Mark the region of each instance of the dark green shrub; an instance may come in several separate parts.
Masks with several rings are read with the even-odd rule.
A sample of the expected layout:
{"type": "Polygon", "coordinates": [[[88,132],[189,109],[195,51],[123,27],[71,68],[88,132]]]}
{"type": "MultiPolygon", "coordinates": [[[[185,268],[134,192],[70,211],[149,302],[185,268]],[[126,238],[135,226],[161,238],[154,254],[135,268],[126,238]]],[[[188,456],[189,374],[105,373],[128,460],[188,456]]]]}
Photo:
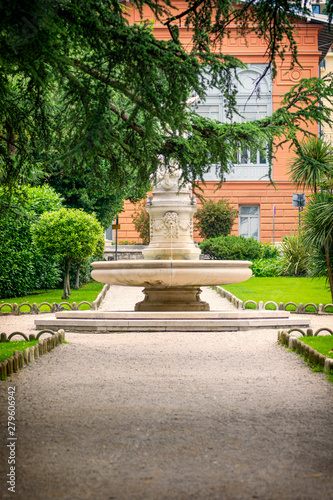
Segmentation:
{"type": "Polygon", "coordinates": [[[202,253],[209,256],[213,259],[224,260],[249,260],[253,261],[261,257],[262,251],[262,244],[253,238],[246,238],[242,236],[229,235],[227,236],[221,236],[217,238],[211,238],[199,244],[202,253]]]}
{"type": "Polygon", "coordinates": [[[262,259],[267,259],[276,258],[280,256],[279,248],[276,246],[274,246],[270,243],[263,243],[262,246],[262,259]]]}
{"type": "MultiPolygon", "coordinates": [[[[52,189],[44,185],[42,188],[36,188],[24,187],[18,197],[14,197],[13,204],[20,208],[20,216],[9,210],[0,220],[0,298],[6,298],[24,295],[37,289],[48,288],[55,288],[60,285],[61,273],[58,260],[45,253],[38,252],[33,244],[30,229],[31,225],[43,211],[48,210],[53,206],[55,210],[61,207],[61,197],[52,189]]],[[[4,194],[0,188],[0,197],[4,194]]]]}
{"type": "Polygon", "coordinates": [[[212,201],[214,200],[205,201],[200,209],[198,209],[195,215],[196,222],[195,227],[199,232],[200,237],[207,239],[214,238],[221,236],[226,236],[230,234],[233,224],[239,212],[231,206],[228,200],[222,198],[217,202],[212,201]]]}

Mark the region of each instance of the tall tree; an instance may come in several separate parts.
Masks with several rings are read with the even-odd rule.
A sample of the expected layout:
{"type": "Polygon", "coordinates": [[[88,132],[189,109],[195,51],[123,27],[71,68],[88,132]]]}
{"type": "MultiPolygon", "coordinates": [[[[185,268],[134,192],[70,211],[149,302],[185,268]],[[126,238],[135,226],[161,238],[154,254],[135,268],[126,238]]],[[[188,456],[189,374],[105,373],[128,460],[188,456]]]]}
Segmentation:
{"type": "Polygon", "coordinates": [[[130,170],[127,174],[127,184],[114,185],[113,177],[110,173],[109,165],[105,159],[96,158],[94,162],[83,165],[74,164],[75,158],[70,164],[62,165],[59,161],[51,166],[46,166],[45,178],[37,180],[37,183],[47,184],[53,187],[64,198],[64,205],[68,208],[81,208],[86,212],[91,214],[94,213],[104,229],[108,227],[123,208],[123,200],[127,199],[134,202],[145,197],[147,192],[150,188],[150,183],[143,183],[138,185],[132,180],[130,170]]]}
{"type": "MultiPolygon", "coordinates": [[[[306,121],[330,121],[328,109],[317,105],[324,97],[332,103],[333,87],[317,79],[304,80],[288,94],[282,107],[270,117],[251,123],[218,123],[189,111],[186,102],[191,92],[204,99],[208,87],[213,85],[221,91],[231,114],[235,109],[234,71],[244,65],[236,58],[219,52],[220,44],[229,33],[230,25],[235,24],[240,35],[253,31],[266,42],[268,55],[275,75],[277,59],[290,51],[293,65],[297,63],[297,47],[295,41],[293,20],[295,16],[308,14],[303,1],[262,0],[234,3],[230,0],[186,0],[184,12],[177,10],[170,0],[132,0],[131,5],[142,12],[143,7],[149,7],[153,16],[168,27],[171,40],[165,41],[155,39],[153,24],[149,22],[130,25],[127,19],[128,4],[117,0],[16,0],[2,0],[0,16],[0,182],[7,187],[9,193],[14,186],[41,170],[50,172],[55,162],[66,170],[90,168],[97,175],[102,159],[115,189],[122,189],[130,179],[137,188],[146,188],[149,177],[156,170],[159,156],[178,161],[183,170],[184,180],[199,180],[214,162],[222,179],[239,148],[263,151],[273,138],[297,143],[297,131],[302,130],[307,133],[306,121]],[[178,26],[180,22],[191,28],[192,48],[188,53],[179,40],[178,26]]],[[[333,1],[328,0],[328,13],[333,1]]]]}
{"type": "MultiPolygon", "coordinates": [[[[333,252],[333,197],[330,193],[322,192],[313,195],[309,204],[303,217],[304,225],[303,224],[304,242],[307,247],[316,249],[314,257],[315,260],[321,260],[321,255],[324,255],[327,271],[327,275],[332,297],[333,301],[333,264],[332,260],[333,252]]],[[[320,266],[317,265],[316,269],[319,270],[320,266]]]]}

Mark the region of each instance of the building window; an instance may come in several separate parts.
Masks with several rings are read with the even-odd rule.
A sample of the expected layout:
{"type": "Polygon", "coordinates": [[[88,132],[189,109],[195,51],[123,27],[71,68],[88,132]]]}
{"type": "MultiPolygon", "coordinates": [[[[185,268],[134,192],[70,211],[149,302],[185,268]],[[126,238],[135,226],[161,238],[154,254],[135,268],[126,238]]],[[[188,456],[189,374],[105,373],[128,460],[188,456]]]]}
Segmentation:
{"type": "MultiPolygon", "coordinates": [[[[272,113],[272,76],[270,70],[265,76],[260,83],[258,89],[254,92],[256,84],[267,67],[265,64],[249,64],[247,70],[238,70],[238,83],[237,104],[239,111],[242,116],[235,115],[232,120],[236,122],[250,121],[264,118],[272,113]]],[[[230,181],[254,181],[263,180],[267,181],[269,178],[269,166],[267,158],[256,151],[252,152],[248,150],[239,151],[234,164],[230,166],[232,171],[225,174],[225,180],[230,181]]],[[[217,120],[223,123],[230,121],[223,103],[223,97],[216,88],[209,89],[205,102],[199,101],[195,106],[195,110],[199,115],[217,120]]],[[[204,177],[205,181],[220,181],[216,174],[214,164],[204,177]]]]}
{"type": "Polygon", "coordinates": [[[239,205],[239,235],[247,238],[252,237],[259,241],[260,213],[259,206],[255,206],[239,205]]]}

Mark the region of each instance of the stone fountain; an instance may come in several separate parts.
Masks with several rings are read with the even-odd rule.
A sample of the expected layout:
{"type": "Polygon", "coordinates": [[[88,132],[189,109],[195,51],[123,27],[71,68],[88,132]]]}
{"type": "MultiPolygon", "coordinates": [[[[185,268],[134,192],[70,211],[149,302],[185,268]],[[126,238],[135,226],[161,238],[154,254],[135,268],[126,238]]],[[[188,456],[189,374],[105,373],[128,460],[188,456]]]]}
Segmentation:
{"type": "Polygon", "coordinates": [[[222,285],[244,281],[251,277],[250,261],[238,261],[200,260],[200,251],[193,240],[193,216],[197,208],[195,199],[189,186],[179,186],[181,172],[177,168],[165,169],[161,167],[157,172],[153,187],[153,197],[148,197],[147,210],[150,216],[150,245],[143,251],[144,259],[132,261],[125,260],[93,262],[92,277],[97,281],[111,285],[131,286],[143,288],[144,300],[135,304],[135,311],[63,311],[56,313],[56,319],[43,318],[35,320],[36,329],[55,329],[62,328],[68,331],[96,333],[106,332],[177,331],[233,331],[245,329],[302,326],[308,326],[308,322],[303,319],[289,318],[289,311],[256,310],[210,311],[209,304],[200,299],[201,286],[222,285]]]}
{"type": "Polygon", "coordinates": [[[150,218],[150,243],[147,248],[143,250],[144,260],[124,261],[93,262],[92,277],[97,281],[113,285],[123,285],[144,287],[145,300],[136,304],[135,311],[209,311],[209,304],[200,300],[201,286],[230,284],[247,280],[252,274],[249,261],[235,261],[199,260],[201,252],[193,240],[193,216],[197,209],[196,200],[192,193],[189,185],[180,186],[181,171],[177,168],[166,169],[160,166],[153,184],[153,197],[148,197],[146,208],[150,218]]]}

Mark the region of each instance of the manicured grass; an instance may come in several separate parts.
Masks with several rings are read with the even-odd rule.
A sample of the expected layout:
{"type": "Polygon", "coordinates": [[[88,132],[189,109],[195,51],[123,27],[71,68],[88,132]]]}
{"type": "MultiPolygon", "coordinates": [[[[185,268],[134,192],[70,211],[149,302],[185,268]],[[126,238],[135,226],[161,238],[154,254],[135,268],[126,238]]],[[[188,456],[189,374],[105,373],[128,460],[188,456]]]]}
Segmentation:
{"type": "MultiPolygon", "coordinates": [[[[261,301],[265,302],[269,301],[273,301],[277,303],[281,302],[285,303],[290,302],[294,302],[298,305],[300,303],[306,304],[311,302],[318,306],[320,303],[324,305],[332,303],[332,298],[328,287],[324,278],[317,278],[313,279],[304,277],[275,277],[271,278],[257,277],[253,277],[242,283],[227,285],[222,285],[222,287],[230,292],[244,302],[248,300],[253,300],[257,302],[261,301]]],[[[326,311],[333,312],[333,307],[326,311]]],[[[311,312],[311,306],[306,311],[311,312]]],[[[288,309],[293,310],[292,305],[288,309]]]]}
{"type": "MultiPolygon", "coordinates": [[[[311,337],[313,336],[300,337],[301,341],[325,356],[329,358],[333,359],[333,352],[329,352],[333,350],[333,335],[322,335],[318,336],[311,337]]],[[[314,366],[315,365],[310,364],[308,360],[306,360],[311,367],[313,372],[317,372],[321,373],[325,370],[323,367],[318,365],[314,366]]],[[[326,378],[333,384],[333,373],[329,373],[326,378]]]]}
{"type": "Polygon", "coordinates": [[[31,347],[35,345],[40,341],[36,340],[32,341],[28,341],[22,340],[24,341],[17,341],[1,342],[0,345],[0,362],[1,362],[9,358],[13,355],[14,351],[19,351],[24,352],[25,349],[31,347]]]}
{"type": "MultiPolygon", "coordinates": [[[[6,299],[0,299],[0,304],[7,303],[13,304],[14,303],[20,304],[26,302],[32,305],[34,303],[40,304],[43,302],[47,302],[52,305],[54,302],[58,303],[64,302],[61,298],[63,291],[62,289],[55,289],[51,290],[42,290],[36,291],[34,294],[30,294],[25,296],[6,299]]],[[[81,286],[79,290],[72,290],[70,297],[66,302],[72,303],[75,302],[78,304],[83,301],[87,301],[91,303],[95,300],[102,289],[104,285],[94,280],[81,286]]],[[[27,306],[20,309],[23,313],[29,311],[29,307],[27,306]]],[[[89,305],[82,305],[79,310],[89,309],[89,305]]],[[[9,312],[11,308],[7,307],[2,308],[2,312],[9,312]]],[[[50,309],[46,306],[42,306],[41,310],[47,311],[50,309]]],[[[69,307],[63,306],[67,308],[69,307]]]]}
{"type": "Polygon", "coordinates": [[[325,356],[333,359],[333,352],[329,352],[333,350],[333,336],[331,335],[326,335],[324,336],[320,336],[308,337],[308,336],[300,338],[301,341],[314,349],[325,356]]]}

